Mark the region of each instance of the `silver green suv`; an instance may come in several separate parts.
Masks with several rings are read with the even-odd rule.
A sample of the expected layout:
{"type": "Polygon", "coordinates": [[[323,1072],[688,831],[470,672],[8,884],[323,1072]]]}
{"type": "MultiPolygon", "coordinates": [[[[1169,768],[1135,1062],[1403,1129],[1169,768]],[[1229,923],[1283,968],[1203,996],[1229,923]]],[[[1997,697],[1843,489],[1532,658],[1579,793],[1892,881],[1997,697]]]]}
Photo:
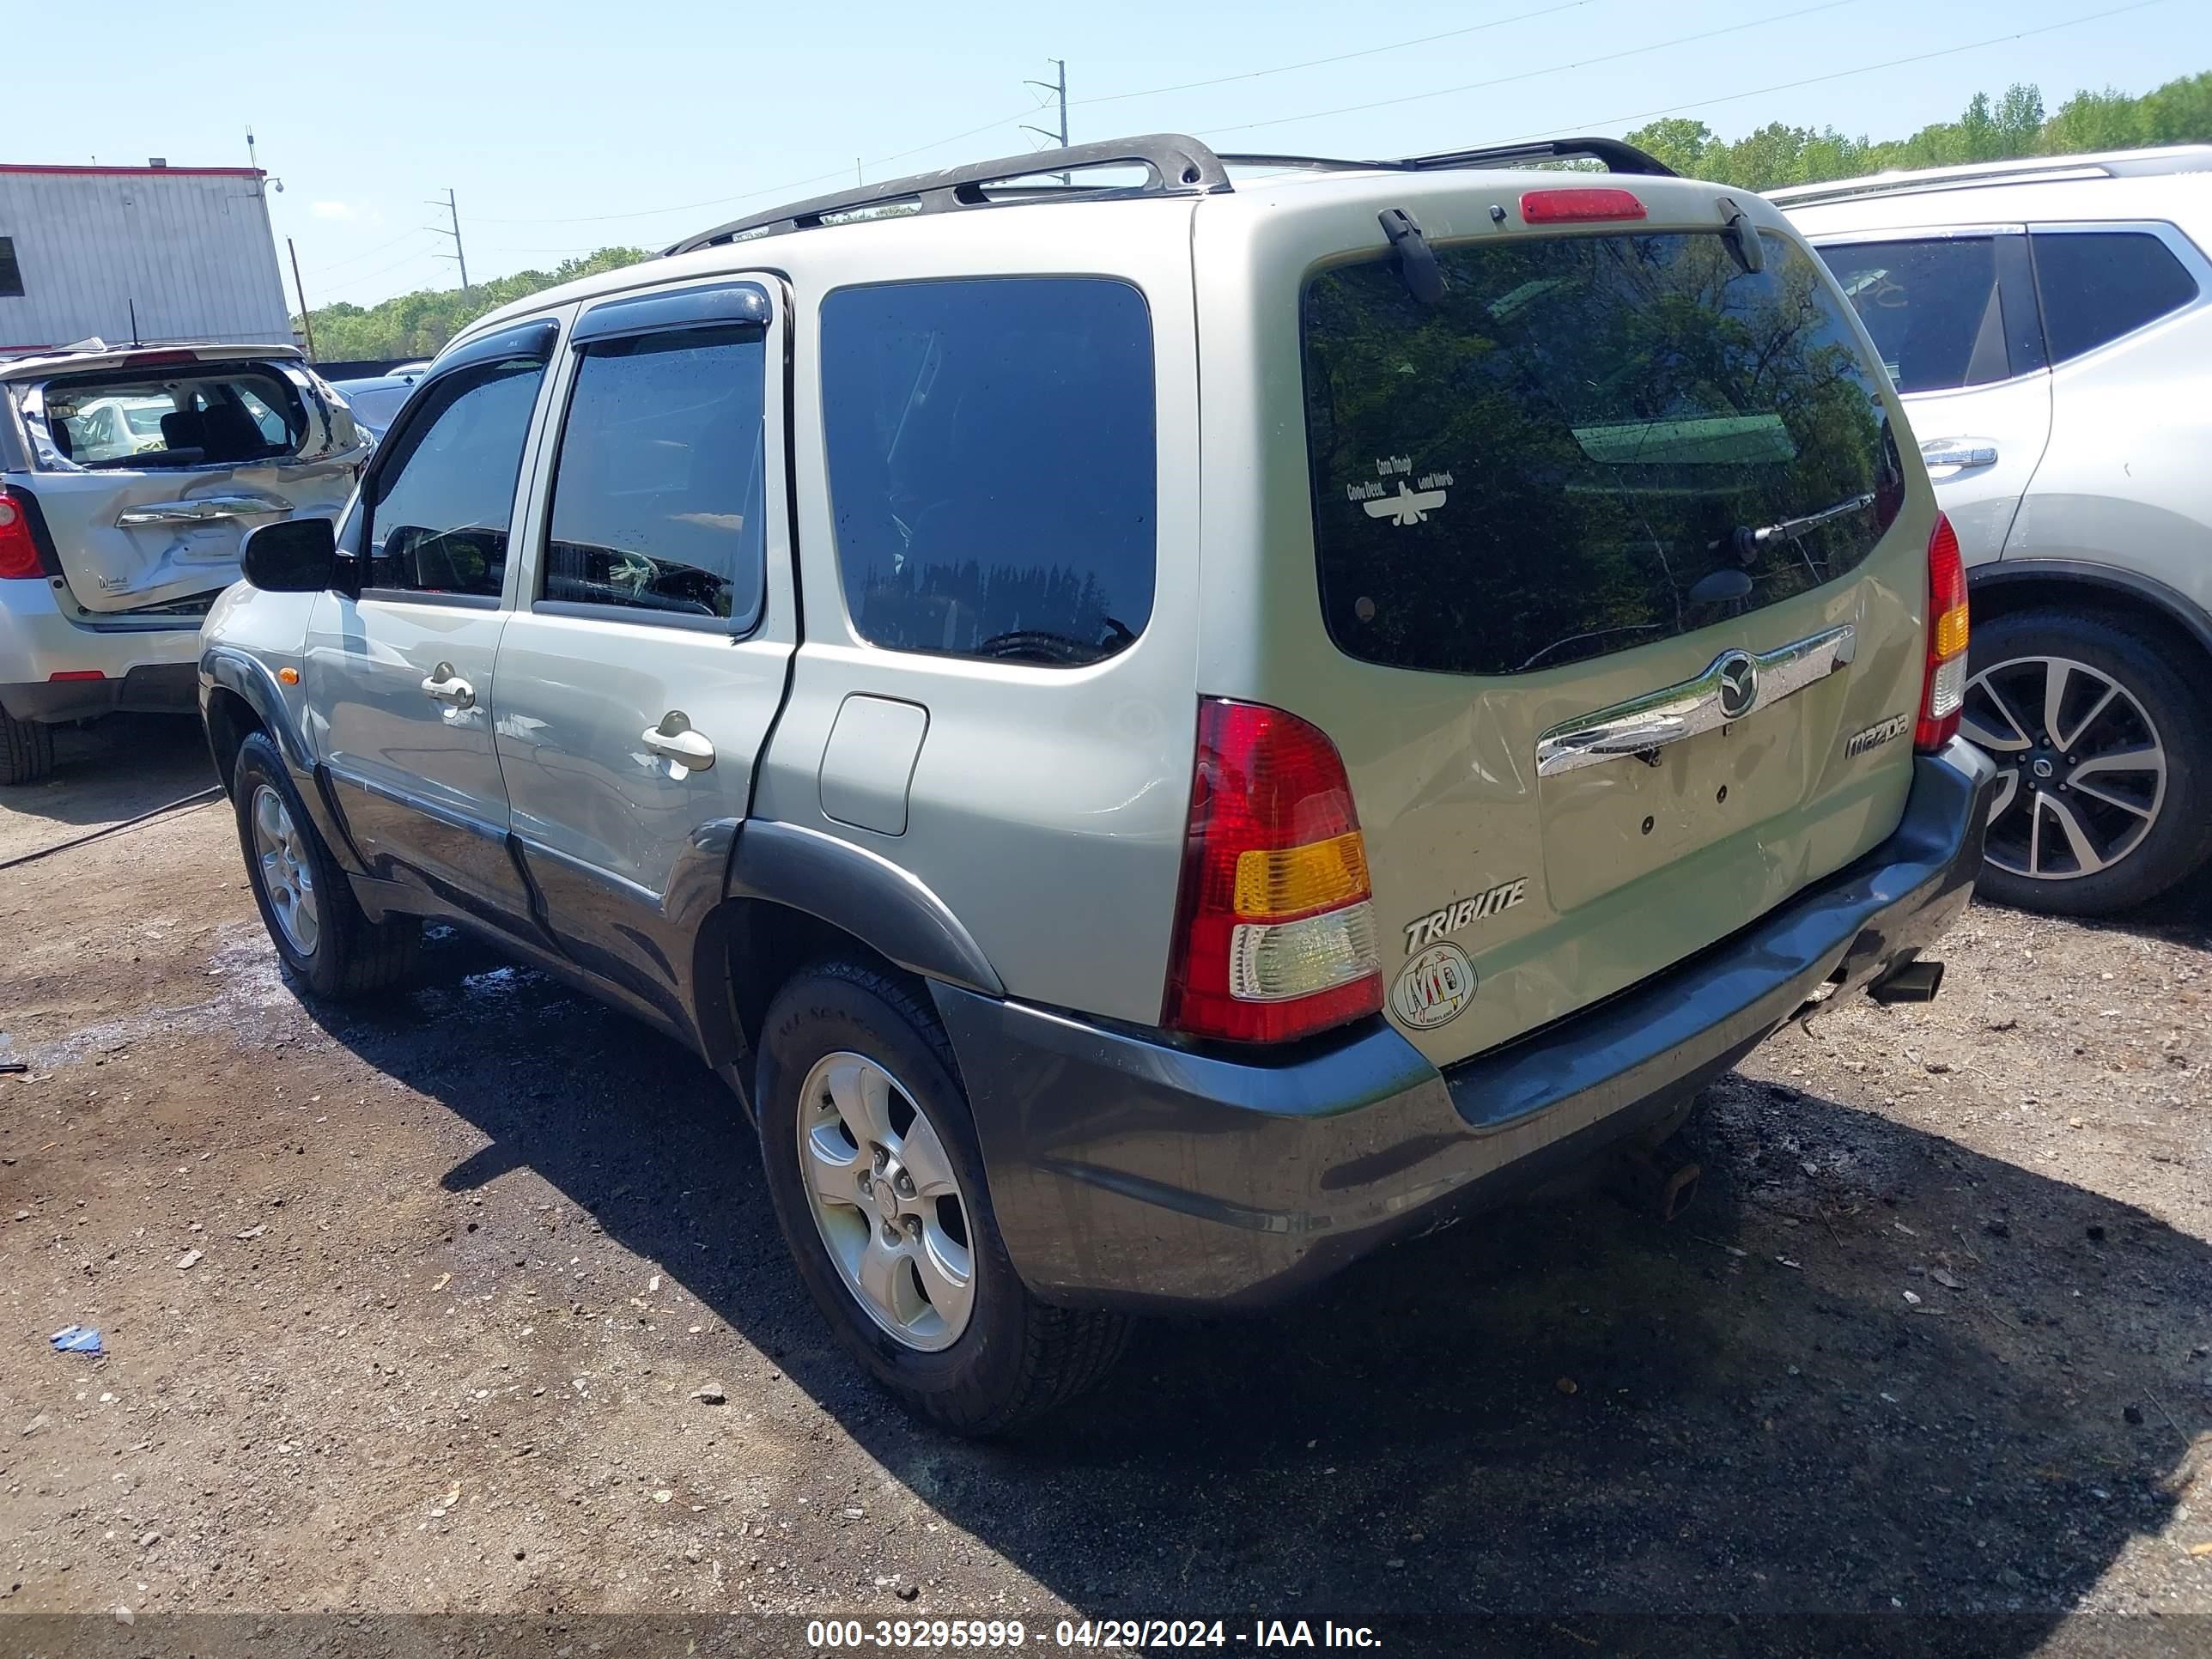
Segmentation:
{"type": "Polygon", "coordinates": [[[490,315],[441,355],[395,421],[345,515],[264,528],[206,629],[201,700],[270,938],[309,994],[369,993],[405,974],[424,918],[463,924],[677,1036],[725,1079],[757,1128],[766,1182],[803,1279],[845,1344],[884,1382],[957,1431],[990,1433],[1064,1400],[1106,1369],[1134,1311],[1274,1302],[1394,1237],[1440,1224],[1561,1163],[1662,1138],[1695,1091],[1813,998],[1849,988],[1924,999],[1941,975],[1923,953],[1969,896],[1993,769],[1954,735],[1967,648],[1963,570],[1898,404],[1846,300],[1778,213],[1602,140],[1374,162],[1218,156],[1188,137],[1153,137],[984,164],[782,208],[490,315]],[[1611,174],[1537,165],[1594,155],[1611,174]]]}

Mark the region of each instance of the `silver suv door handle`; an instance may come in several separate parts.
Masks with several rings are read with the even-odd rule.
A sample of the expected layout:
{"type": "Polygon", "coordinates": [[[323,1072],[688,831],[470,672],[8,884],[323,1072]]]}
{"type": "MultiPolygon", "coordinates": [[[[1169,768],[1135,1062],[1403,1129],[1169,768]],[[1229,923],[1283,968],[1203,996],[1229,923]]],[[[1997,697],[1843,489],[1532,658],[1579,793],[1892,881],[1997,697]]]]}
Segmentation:
{"type": "Polygon", "coordinates": [[[641,738],[647,748],[653,753],[696,772],[708,769],[715,763],[715,748],[711,739],[691,727],[688,717],[680,711],[670,711],[656,726],[645,729],[641,738]]]}
{"type": "Polygon", "coordinates": [[[1998,460],[1998,450],[1993,442],[1976,439],[1936,439],[1925,441],[1920,446],[1923,465],[1930,467],[1945,466],[1966,469],[1992,465],[1998,460]]]}
{"type": "Polygon", "coordinates": [[[471,684],[456,675],[451,663],[441,663],[420,684],[423,693],[434,700],[458,708],[468,708],[475,704],[475,694],[471,684]]]}

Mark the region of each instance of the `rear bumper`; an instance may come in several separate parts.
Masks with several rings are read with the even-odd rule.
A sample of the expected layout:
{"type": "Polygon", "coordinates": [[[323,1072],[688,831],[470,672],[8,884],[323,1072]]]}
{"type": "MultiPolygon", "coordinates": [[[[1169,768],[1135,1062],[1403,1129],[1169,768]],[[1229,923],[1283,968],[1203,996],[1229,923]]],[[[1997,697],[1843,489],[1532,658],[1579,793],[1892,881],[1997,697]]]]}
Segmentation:
{"type": "Polygon", "coordinates": [[[117,711],[190,712],[196,705],[200,618],[191,617],[172,623],[134,622],[104,628],[82,625],[63,613],[46,578],[0,580],[0,707],[16,719],[47,722],[67,721],[117,711]],[[58,676],[99,675],[100,678],[53,678],[58,676]]]}
{"type": "Polygon", "coordinates": [[[1015,1268],[1036,1294],[1059,1304],[1160,1308],[1265,1304],[1286,1297],[1391,1239],[1447,1222],[1658,1121],[1771,1033],[1832,978],[1849,991],[1923,951],[1964,909],[1978,870],[1993,767],[1961,741],[1920,760],[1903,822],[1881,848],[1720,944],[1644,984],[1498,1051],[1440,1072],[1379,1019],[1334,1048],[1273,1065],[1223,1057],[940,984],[933,986],[970,1097],[999,1223],[1015,1268]]]}

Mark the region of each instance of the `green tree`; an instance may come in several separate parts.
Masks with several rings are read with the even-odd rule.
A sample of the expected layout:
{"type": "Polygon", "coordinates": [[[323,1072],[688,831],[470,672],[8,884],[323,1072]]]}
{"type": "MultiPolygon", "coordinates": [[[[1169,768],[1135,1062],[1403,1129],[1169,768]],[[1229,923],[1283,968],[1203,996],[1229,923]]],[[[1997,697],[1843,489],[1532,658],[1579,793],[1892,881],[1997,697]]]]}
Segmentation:
{"type": "Polygon", "coordinates": [[[2212,142],[2212,71],[2171,82],[2138,97],[2112,89],[2079,92],[2047,114],[2039,88],[2016,82],[1998,97],[1977,92],[1955,121],[1932,124],[1903,137],[1880,141],[1853,137],[1832,128],[1816,130],[1773,123],[1735,140],[1722,139],[1700,122],[1674,116],[1630,132],[1627,138],[1685,174],[1759,191],[1857,176],[1873,172],[2145,146],[2212,142]]]}
{"type": "MultiPolygon", "coordinates": [[[[650,257],[643,249],[608,246],[586,256],[563,260],[551,270],[526,270],[458,290],[422,290],[398,295],[368,308],[342,301],[310,312],[317,358],[327,362],[430,357],[465,325],[489,312],[561,283],[638,263],[650,257]]],[[[293,318],[294,329],[300,330],[300,318],[293,318]]]]}

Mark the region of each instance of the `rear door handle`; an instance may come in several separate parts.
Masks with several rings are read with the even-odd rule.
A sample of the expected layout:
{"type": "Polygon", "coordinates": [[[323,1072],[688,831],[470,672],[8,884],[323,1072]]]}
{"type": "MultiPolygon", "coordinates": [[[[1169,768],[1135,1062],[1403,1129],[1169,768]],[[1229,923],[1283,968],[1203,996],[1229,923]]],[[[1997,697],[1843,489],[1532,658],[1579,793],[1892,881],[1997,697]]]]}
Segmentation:
{"type": "Polygon", "coordinates": [[[641,736],[646,747],[654,754],[696,772],[709,769],[715,763],[715,749],[711,738],[692,728],[686,714],[680,711],[670,711],[655,727],[647,727],[641,736]]]}
{"type": "Polygon", "coordinates": [[[1949,467],[1962,470],[1993,465],[1998,460],[1998,449],[1992,441],[1977,439],[1935,439],[1924,441],[1920,447],[1923,464],[1929,467],[1949,467]]]}
{"type": "Polygon", "coordinates": [[[456,674],[451,663],[439,663],[430,676],[422,680],[421,688],[424,694],[434,700],[457,708],[468,708],[475,704],[475,693],[471,684],[456,674]]]}

